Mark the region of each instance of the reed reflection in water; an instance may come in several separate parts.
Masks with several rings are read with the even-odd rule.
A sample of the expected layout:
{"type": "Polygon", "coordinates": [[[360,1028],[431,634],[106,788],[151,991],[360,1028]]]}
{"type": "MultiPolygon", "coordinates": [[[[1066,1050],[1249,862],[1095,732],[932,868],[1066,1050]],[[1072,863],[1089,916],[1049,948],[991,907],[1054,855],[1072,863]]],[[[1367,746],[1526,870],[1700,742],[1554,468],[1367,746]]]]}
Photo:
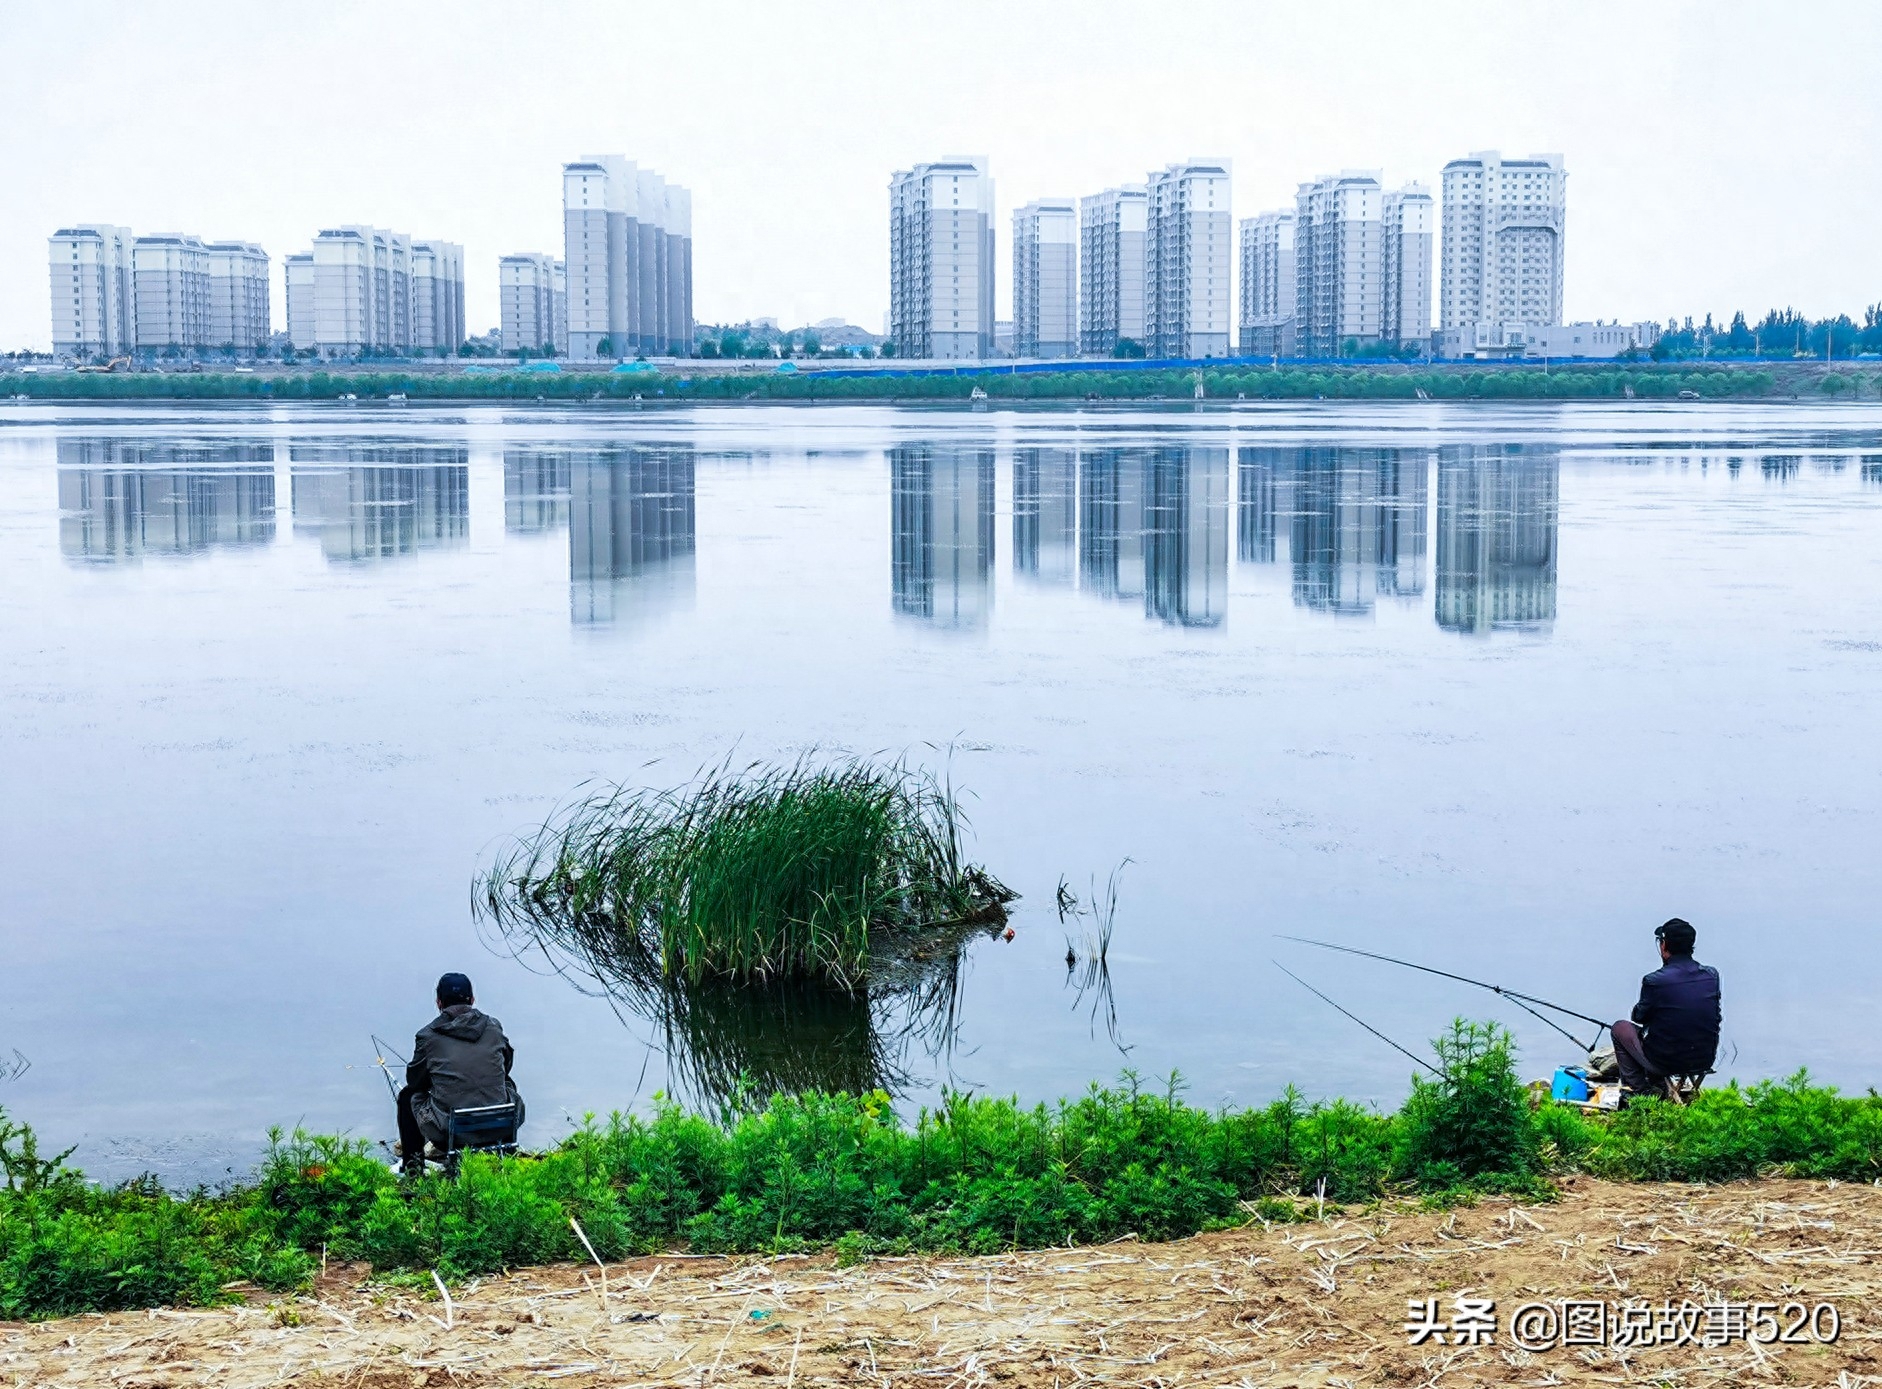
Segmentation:
{"type": "Polygon", "coordinates": [[[670,1088],[697,1105],[719,1111],[764,1103],[773,1094],[816,1090],[862,1094],[879,1089],[900,1097],[923,1082],[910,1065],[917,1052],[946,1071],[958,1037],[964,981],[971,943],[998,933],[999,926],[963,926],[927,933],[917,942],[904,942],[873,957],[865,980],[854,989],[820,981],[784,980],[742,984],[716,979],[695,985],[661,975],[638,951],[607,949],[606,933],[518,918],[493,927],[500,945],[521,960],[541,959],[585,994],[606,998],[619,1016],[649,1024],[666,1059],[670,1088]]]}

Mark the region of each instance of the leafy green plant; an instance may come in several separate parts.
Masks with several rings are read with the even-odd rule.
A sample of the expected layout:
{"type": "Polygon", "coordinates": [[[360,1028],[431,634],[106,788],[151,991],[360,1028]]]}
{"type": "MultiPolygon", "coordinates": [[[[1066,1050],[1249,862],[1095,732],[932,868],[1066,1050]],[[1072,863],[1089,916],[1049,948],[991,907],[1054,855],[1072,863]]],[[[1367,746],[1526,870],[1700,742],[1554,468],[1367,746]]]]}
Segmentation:
{"type": "Polygon", "coordinates": [[[9,1118],[4,1108],[0,1108],[0,1172],[4,1172],[7,1191],[28,1194],[43,1190],[61,1182],[75,1180],[77,1175],[65,1167],[65,1161],[75,1150],[75,1146],[46,1159],[39,1154],[37,1135],[30,1126],[16,1123],[9,1118]]]}
{"type": "Polygon", "coordinates": [[[1525,1178],[1539,1168],[1540,1142],[1527,1097],[1515,1071],[1513,1041],[1508,1031],[1496,1024],[1458,1019],[1433,1043],[1442,1072],[1435,1081],[1417,1077],[1400,1118],[1400,1168],[1427,1186],[1448,1187],[1489,1174],[1525,1178]]]}

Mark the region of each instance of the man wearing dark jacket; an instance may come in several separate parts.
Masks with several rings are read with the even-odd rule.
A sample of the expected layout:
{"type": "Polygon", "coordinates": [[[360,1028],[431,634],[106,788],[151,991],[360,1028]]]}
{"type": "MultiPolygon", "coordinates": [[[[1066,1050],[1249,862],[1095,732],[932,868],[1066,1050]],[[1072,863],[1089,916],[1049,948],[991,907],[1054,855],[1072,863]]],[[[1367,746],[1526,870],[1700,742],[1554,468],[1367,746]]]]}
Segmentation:
{"type": "Polygon", "coordinates": [[[1665,1095],[1667,1077],[1703,1074],[1711,1070],[1716,1057],[1721,1023],[1721,991],[1717,969],[1697,963],[1692,957],[1697,933],[1688,922],[1674,917],[1655,930],[1662,967],[1644,977],[1631,1019],[1614,1022],[1610,1028],[1624,1089],[1637,1094],[1665,1095]]]}
{"type": "Polygon", "coordinates": [[[435,991],[439,1015],[417,1032],[404,1086],[396,1098],[402,1167],[408,1175],[423,1175],[425,1142],[445,1148],[447,1118],[455,1111],[515,1101],[519,1129],[523,1118],[522,1097],[509,1077],[515,1054],[498,1021],[475,1008],[471,981],[462,973],[451,972],[440,977],[435,991]]]}

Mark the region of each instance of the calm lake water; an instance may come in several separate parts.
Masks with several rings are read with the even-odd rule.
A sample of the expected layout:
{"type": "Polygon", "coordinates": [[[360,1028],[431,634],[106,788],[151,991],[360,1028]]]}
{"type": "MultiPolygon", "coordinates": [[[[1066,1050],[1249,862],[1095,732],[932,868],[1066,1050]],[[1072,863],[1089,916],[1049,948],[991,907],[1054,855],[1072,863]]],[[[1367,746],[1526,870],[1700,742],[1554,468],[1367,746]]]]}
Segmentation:
{"type": "Polygon", "coordinates": [[[1294,933],[1384,950],[1526,989],[1602,1017],[1626,1013],[1663,917],[1687,916],[1725,980],[1724,1073],[1750,1078],[1808,1068],[1847,1087],[1876,1082],[1882,794],[1882,414],[1864,407],[1654,406],[1295,406],[1146,411],[217,409],[0,407],[0,922],[0,1047],[33,1063],[0,1099],[99,1174],[211,1179],[248,1163],[269,1124],[393,1134],[372,1034],[405,1051],[440,971],[463,968],[516,1043],[535,1142],[584,1112],[641,1105],[721,1064],[893,1075],[911,1108],[947,1085],[1049,1100],[1121,1071],[1182,1072],[1197,1101],[1259,1103],[1286,1086],[1397,1104],[1410,1064],[1279,972],[1278,961],[1414,1051],[1458,1012],[1508,1022],[1534,1075],[1573,1057],[1570,1044],[1487,993],[1275,939],[1294,933]],[[798,1018],[775,1058],[763,1018],[649,1018],[495,940],[470,915],[472,875],[590,780],[672,785],[719,759],[791,758],[806,749],[906,752],[966,788],[976,856],[1019,891],[1015,940],[977,939],[931,1009],[798,1018]],[[1068,984],[1057,884],[1087,899],[1117,878],[1109,994],[1068,984]]]}

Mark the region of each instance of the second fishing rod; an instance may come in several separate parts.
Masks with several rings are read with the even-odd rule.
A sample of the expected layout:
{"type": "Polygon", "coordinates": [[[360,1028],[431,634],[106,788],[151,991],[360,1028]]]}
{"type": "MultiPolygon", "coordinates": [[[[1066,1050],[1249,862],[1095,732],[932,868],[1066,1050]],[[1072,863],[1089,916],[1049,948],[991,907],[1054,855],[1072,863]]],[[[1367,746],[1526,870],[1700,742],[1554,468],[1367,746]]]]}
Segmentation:
{"type": "Polygon", "coordinates": [[[1307,938],[1277,933],[1277,938],[1390,963],[1488,990],[1513,1002],[1584,1050],[1592,1052],[1609,1024],[1599,1019],[1530,994],[1434,967],[1353,947],[1307,938]],[[1585,1042],[1551,1019],[1538,1012],[1539,1007],[1593,1025],[1596,1030],[1591,1041],[1585,1042]]]}

